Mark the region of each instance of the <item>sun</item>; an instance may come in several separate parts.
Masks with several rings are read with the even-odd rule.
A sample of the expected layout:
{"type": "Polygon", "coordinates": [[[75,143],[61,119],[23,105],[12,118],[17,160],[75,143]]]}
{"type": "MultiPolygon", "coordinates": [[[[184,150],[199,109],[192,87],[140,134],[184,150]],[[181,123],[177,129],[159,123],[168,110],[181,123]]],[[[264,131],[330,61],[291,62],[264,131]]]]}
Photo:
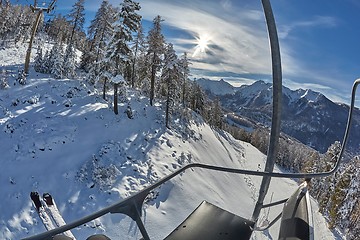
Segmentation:
{"type": "Polygon", "coordinates": [[[210,39],[208,35],[200,35],[199,37],[195,37],[196,41],[195,40],[196,45],[195,50],[192,56],[195,57],[197,56],[206,54],[206,51],[209,49],[210,39]]]}
{"type": "Polygon", "coordinates": [[[198,38],[196,38],[197,44],[197,48],[199,48],[199,51],[202,52],[206,52],[207,48],[208,50],[209,39],[207,37],[201,36],[198,38]]]}

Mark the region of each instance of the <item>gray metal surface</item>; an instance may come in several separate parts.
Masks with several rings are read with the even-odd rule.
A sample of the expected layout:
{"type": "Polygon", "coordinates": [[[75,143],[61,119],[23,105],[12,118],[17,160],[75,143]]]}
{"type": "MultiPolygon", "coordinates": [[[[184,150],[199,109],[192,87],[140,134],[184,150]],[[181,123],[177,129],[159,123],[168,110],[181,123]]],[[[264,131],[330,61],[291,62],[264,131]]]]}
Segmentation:
{"type": "Polygon", "coordinates": [[[279,236],[279,240],[308,240],[310,237],[310,229],[309,220],[308,205],[307,207],[308,202],[306,198],[308,197],[307,193],[307,186],[305,181],[297,190],[288,200],[285,204],[283,210],[280,229],[279,236]]]}
{"type": "MultiPolygon", "coordinates": [[[[270,0],[261,0],[268,30],[270,44],[272,64],[273,92],[272,117],[272,121],[269,144],[268,146],[267,157],[265,168],[265,172],[273,173],[273,170],[279,146],[280,127],[281,121],[282,95],[282,75],[281,60],[280,49],[277,32],[275,20],[271,6],[270,0]]],[[[263,176],[263,177],[259,191],[259,195],[252,216],[252,220],[256,222],[260,214],[263,204],[266,195],[271,181],[271,176],[263,176]]]]}
{"type": "Polygon", "coordinates": [[[198,208],[164,240],[236,240],[249,240],[254,226],[254,222],[235,215],[212,204],[205,201],[203,201],[198,208]]]}

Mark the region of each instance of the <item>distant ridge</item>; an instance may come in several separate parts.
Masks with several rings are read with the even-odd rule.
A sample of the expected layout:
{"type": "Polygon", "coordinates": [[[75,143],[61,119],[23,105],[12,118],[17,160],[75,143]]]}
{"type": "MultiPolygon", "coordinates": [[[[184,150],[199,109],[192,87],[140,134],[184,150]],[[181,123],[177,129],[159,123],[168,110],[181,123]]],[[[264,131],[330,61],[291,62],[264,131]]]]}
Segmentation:
{"type": "Polygon", "coordinates": [[[219,81],[207,79],[205,78],[198,78],[200,79],[196,79],[196,81],[203,89],[209,93],[210,93],[217,95],[235,94],[237,88],[233,86],[227,82],[222,79],[219,80],[219,81]]]}
{"type": "MultiPolygon", "coordinates": [[[[282,121],[281,126],[283,132],[297,139],[303,143],[323,153],[326,152],[329,146],[336,141],[342,141],[348,114],[348,106],[341,103],[334,103],[321,93],[308,89],[303,89],[291,90],[287,87],[283,87],[283,98],[282,121]]],[[[219,89],[210,93],[213,95],[217,95],[220,99],[222,106],[235,113],[266,126],[270,126],[271,122],[272,104],[272,84],[259,80],[250,85],[244,85],[234,89],[232,94],[216,94],[216,92],[226,92],[227,88],[223,90],[219,89]]],[[[353,120],[352,130],[348,144],[351,153],[356,154],[360,152],[360,146],[358,140],[360,137],[360,111],[356,108],[353,120]]],[[[217,87],[226,86],[225,84],[219,84],[220,81],[208,81],[216,83],[206,83],[205,79],[201,79],[201,86],[207,86],[217,83],[217,87]]],[[[206,88],[208,92],[211,88],[206,88]]]]}

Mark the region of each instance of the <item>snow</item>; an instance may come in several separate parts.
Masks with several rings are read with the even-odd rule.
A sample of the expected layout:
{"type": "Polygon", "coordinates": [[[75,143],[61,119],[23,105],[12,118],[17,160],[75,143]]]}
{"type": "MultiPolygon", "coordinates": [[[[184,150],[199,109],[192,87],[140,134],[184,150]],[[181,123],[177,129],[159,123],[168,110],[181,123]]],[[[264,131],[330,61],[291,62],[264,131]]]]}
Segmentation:
{"type": "Polygon", "coordinates": [[[115,77],[111,78],[111,82],[113,82],[115,84],[125,83],[125,80],[122,75],[116,75],[115,77]]]}
{"type": "Polygon", "coordinates": [[[218,81],[208,79],[200,78],[195,81],[205,90],[207,90],[216,95],[223,95],[230,94],[234,94],[236,90],[237,89],[230,84],[222,79],[218,81]]]}
{"type": "MultiPolygon", "coordinates": [[[[104,101],[97,92],[79,79],[54,79],[48,76],[30,71],[30,76],[25,86],[15,84],[15,76],[9,78],[10,89],[0,90],[0,106],[1,170],[0,239],[19,239],[45,231],[32,204],[29,195],[31,191],[50,192],[56,201],[58,208],[68,223],[120,200],[171,173],[188,163],[197,162],[244,169],[263,169],[265,164],[265,156],[248,143],[236,140],[227,133],[214,131],[195,114],[189,124],[185,124],[183,118],[175,119],[170,130],[165,127],[163,106],[160,101],[150,107],[148,99],[134,91],[128,90],[126,103],[119,103],[119,113],[124,113],[130,104],[135,116],[131,120],[124,114],[114,115],[111,107],[113,103],[104,101]]],[[[260,177],[222,173],[199,169],[189,169],[155,191],[143,208],[143,220],[152,239],[162,239],[180,223],[204,200],[246,218],[250,218],[254,207],[261,181],[260,177]]],[[[112,213],[71,231],[79,239],[84,239],[91,234],[102,233],[114,239],[139,239],[141,235],[135,223],[127,216],[112,213]]],[[[289,179],[273,179],[266,202],[275,201],[289,197],[296,188],[297,183],[289,179]]],[[[24,48],[11,49],[1,51],[1,64],[14,73],[18,65],[23,61],[20,53],[24,48]],[[11,54],[13,61],[4,60],[11,54]]],[[[335,239],[334,235],[326,228],[324,218],[316,214],[317,239],[335,239]]],[[[254,233],[252,239],[268,239],[277,238],[279,227],[279,222],[268,231],[254,233]]],[[[272,220],[281,210],[281,205],[270,209],[268,216],[266,211],[261,214],[261,220],[272,220]]]]}
{"type": "Polygon", "coordinates": [[[309,101],[312,102],[316,102],[317,98],[319,97],[319,93],[313,91],[309,89],[305,90],[305,91],[301,97],[301,98],[305,98],[309,101]]]}

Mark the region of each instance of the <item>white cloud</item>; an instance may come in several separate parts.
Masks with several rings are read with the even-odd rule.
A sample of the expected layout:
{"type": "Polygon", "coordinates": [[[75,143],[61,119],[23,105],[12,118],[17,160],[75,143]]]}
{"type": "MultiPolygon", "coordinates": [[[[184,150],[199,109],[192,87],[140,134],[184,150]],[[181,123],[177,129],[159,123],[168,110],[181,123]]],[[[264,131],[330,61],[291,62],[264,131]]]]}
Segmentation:
{"type": "MultiPolygon", "coordinates": [[[[229,71],[240,73],[255,72],[265,74],[271,73],[269,47],[265,25],[258,19],[258,12],[253,10],[249,13],[246,13],[246,8],[235,14],[242,15],[242,21],[233,21],[234,14],[232,12],[228,17],[220,14],[223,12],[216,13],[208,12],[202,9],[201,10],[190,4],[191,8],[177,5],[167,1],[156,1],[146,2],[142,2],[142,13],[145,19],[152,19],[154,16],[154,8],[165,19],[164,23],[178,28],[188,32],[194,36],[194,41],[186,39],[177,39],[175,44],[187,43],[193,44],[193,48],[188,49],[191,57],[196,46],[195,43],[195,38],[207,35],[209,39],[209,47],[208,54],[202,58],[203,62],[202,66],[207,66],[206,62],[214,62],[214,58],[217,64],[210,69],[212,70],[224,71],[224,67],[229,71]],[[259,25],[264,25],[260,29],[259,25]]],[[[198,62],[194,64],[200,65],[198,62]]]]}
{"type": "Polygon", "coordinates": [[[313,19],[301,21],[293,22],[289,24],[285,24],[280,26],[279,29],[279,38],[283,38],[283,39],[289,36],[290,32],[297,28],[318,27],[326,27],[330,28],[331,27],[335,27],[338,25],[338,21],[336,18],[329,16],[315,16],[313,19]]]}

